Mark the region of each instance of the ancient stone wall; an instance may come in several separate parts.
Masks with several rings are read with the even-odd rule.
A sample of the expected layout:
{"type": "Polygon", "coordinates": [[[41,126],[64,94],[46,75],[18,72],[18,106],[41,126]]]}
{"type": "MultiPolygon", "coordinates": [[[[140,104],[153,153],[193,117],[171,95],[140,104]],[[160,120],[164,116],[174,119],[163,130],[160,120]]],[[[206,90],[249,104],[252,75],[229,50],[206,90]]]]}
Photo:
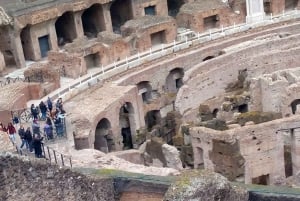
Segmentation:
{"type": "Polygon", "coordinates": [[[90,178],[82,174],[74,172],[69,169],[60,168],[48,164],[42,159],[33,159],[29,160],[24,158],[23,159],[9,154],[1,154],[0,173],[1,178],[0,183],[1,188],[0,193],[0,200],[47,200],[51,201],[64,200],[94,200],[113,201],[115,200],[114,196],[112,179],[100,178],[90,178]]]}
{"type": "MultiPolygon", "coordinates": [[[[216,131],[211,129],[200,127],[195,127],[190,130],[192,137],[192,144],[195,157],[194,160],[195,167],[199,167],[200,164],[204,164],[205,169],[210,169],[216,171],[221,165],[217,164],[211,154],[214,149],[220,149],[220,146],[215,148],[214,140],[222,141],[225,143],[233,144],[238,143],[240,151],[237,150],[230,154],[239,154],[244,158],[245,162],[244,164],[239,161],[240,165],[245,167],[244,178],[245,183],[257,183],[255,179],[264,176],[268,177],[267,184],[284,183],[286,178],[285,174],[284,145],[284,133],[279,129],[289,129],[299,126],[298,117],[292,117],[256,125],[246,126],[225,131],[216,131]]],[[[225,166],[230,164],[227,156],[222,152],[218,152],[220,159],[216,162],[220,163],[223,159],[222,165],[227,168],[218,171],[226,175],[226,171],[236,171],[239,169],[233,168],[236,166],[225,166]]],[[[297,155],[291,156],[293,158],[297,155]]]]}
{"type": "Polygon", "coordinates": [[[168,15],[168,11],[167,0],[133,0],[132,3],[133,12],[133,16],[134,18],[138,18],[144,16],[145,16],[145,7],[154,6],[155,6],[155,11],[156,15],[166,16],[168,15]]]}

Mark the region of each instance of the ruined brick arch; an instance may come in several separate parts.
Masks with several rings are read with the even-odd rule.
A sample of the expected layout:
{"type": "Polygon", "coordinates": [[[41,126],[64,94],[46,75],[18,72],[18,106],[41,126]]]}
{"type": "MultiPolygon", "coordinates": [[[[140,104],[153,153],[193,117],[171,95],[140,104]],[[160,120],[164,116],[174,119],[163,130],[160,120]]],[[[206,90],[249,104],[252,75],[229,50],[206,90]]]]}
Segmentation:
{"type": "Polygon", "coordinates": [[[176,16],[178,13],[180,9],[180,7],[186,2],[183,0],[167,0],[168,10],[168,15],[173,17],[177,17],[176,16]]]}
{"type": "Polygon", "coordinates": [[[71,43],[77,37],[74,18],[74,13],[70,11],[64,12],[61,16],[56,19],[55,23],[55,27],[57,38],[58,46],[62,46],[66,44],[67,43],[71,43]]]}
{"type": "Polygon", "coordinates": [[[183,80],[182,80],[184,76],[184,69],[182,68],[175,68],[171,70],[166,78],[165,87],[165,92],[168,93],[176,93],[183,84],[183,80]]]}
{"type": "Polygon", "coordinates": [[[106,118],[102,118],[98,123],[95,130],[94,149],[96,149],[106,153],[110,152],[115,150],[115,144],[110,121],[106,118]]]}
{"type": "Polygon", "coordinates": [[[137,84],[138,92],[139,95],[142,96],[142,99],[144,103],[148,103],[151,100],[152,96],[152,86],[150,82],[148,81],[142,81],[137,84]]]}
{"type": "Polygon", "coordinates": [[[83,12],[81,16],[84,35],[88,37],[89,38],[94,38],[98,36],[96,35],[100,32],[105,30],[105,22],[104,18],[103,11],[101,4],[97,3],[96,3],[94,4],[93,4],[83,12]]]}

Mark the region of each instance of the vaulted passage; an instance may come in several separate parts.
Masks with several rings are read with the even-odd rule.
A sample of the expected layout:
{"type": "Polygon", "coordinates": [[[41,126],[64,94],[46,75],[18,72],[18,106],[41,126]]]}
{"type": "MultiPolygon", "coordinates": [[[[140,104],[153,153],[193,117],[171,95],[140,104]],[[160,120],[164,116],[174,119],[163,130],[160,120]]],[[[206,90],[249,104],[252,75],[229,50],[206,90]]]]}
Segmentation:
{"type": "Polygon", "coordinates": [[[88,8],[82,15],[82,21],[84,33],[84,35],[88,37],[89,38],[97,37],[97,34],[100,32],[105,30],[105,24],[102,7],[101,6],[100,4],[95,4],[88,8]]]}
{"type": "Polygon", "coordinates": [[[167,1],[168,9],[168,15],[173,17],[177,17],[175,16],[177,15],[179,11],[181,6],[184,4],[184,0],[169,0],[167,1]]]}
{"type": "Polygon", "coordinates": [[[94,53],[96,54],[91,54],[84,57],[85,63],[87,68],[92,68],[101,66],[100,65],[100,57],[99,53],[94,53]]]}
{"type": "Polygon", "coordinates": [[[184,72],[182,68],[175,68],[169,73],[166,79],[165,90],[168,93],[176,93],[183,84],[182,77],[183,79],[184,73],[184,72]]]}
{"type": "Polygon", "coordinates": [[[131,6],[131,0],[117,0],[113,2],[110,9],[112,23],[114,33],[120,34],[120,27],[127,21],[133,18],[132,10],[131,6]]]}
{"type": "Polygon", "coordinates": [[[150,84],[151,83],[147,81],[143,81],[137,84],[139,96],[140,94],[142,97],[143,102],[145,103],[149,103],[151,99],[152,95],[151,92],[152,94],[152,88],[150,84]]]}
{"type": "Polygon", "coordinates": [[[136,134],[135,133],[134,114],[134,110],[132,104],[128,102],[127,102],[120,108],[119,117],[119,122],[121,130],[121,135],[123,139],[122,141],[123,145],[123,150],[130,149],[134,148],[133,147],[133,144],[132,135],[136,134]]]}
{"type": "Polygon", "coordinates": [[[271,0],[264,0],[263,4],[264,6],[264,12],[268,15],[272,13],[271,8],[271,0]]]}
{"type": "Polygon", "coordinates": [[[58,18],[55,24],[55,26],[57,37],[58,45],[61,46],[65,45],[67,43],[71,43],[76,37],[76,31],[74,22],[73,13],[71,12],[67,12],[62,15],[62,16],[58,18]]]}
{"type": "Polygon", "coordinates": [[[103,152],[107,153],[115,150],[115,144],[113,138],[113,136],[111,130],[111,125],[107,118],[106,120],[106,118],[100,120],[96,128],[95,135],[95,137],[94,148],[103,152]]]}
{"type": "Polygon", "coordinates": [[[269,174],[265,175],[262,175],[258,177],[254,178],[252,178],[252,184],[267,185],[269,185],[269,174]]]}

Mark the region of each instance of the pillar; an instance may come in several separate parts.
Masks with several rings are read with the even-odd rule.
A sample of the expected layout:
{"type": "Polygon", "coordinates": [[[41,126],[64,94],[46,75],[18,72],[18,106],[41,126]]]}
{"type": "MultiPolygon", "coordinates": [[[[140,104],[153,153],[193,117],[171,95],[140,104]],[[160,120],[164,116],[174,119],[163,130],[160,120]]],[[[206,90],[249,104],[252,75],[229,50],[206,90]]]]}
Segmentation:
{"type": "Polygon", "coordinates": [[[81,17],[84,11],[78,11],[80,12],[75,12],[73,15],[74,22],[76,34],[76,38],[82,38],[84,37],[84,33],[83,28],[82,19],[81,17]]]}
{"type": "Polygon", "coordinates": [[[103,15],[105,27],[105,31],[112,32],[113,32],[112,23],[111,17],[110,10],[111,3],[106,3],[108,4],[102,4],[103,15]]]}
{"type": "Polygon", "coordinates": [[[292,144],[291,149],[292,159],[292,163],[293,175],[295,175],[299,172],[300,168],[300,129],[294,129],[294,132],[292,134],[292,144]]]}
{"type": "Polygon", "coordinates": [[[246,20],[247,23],[251,23],[260,22],[264,20],[265,13],[264,10],[263,0],[246,0],[247,13],[246,20]]]}
{"type": "Polygon", "coordinates": [[[17,67],[22,68],[26,66],[25,61],[25,59],[22,45],[20,36],[20,32],[16,32],[10,35],[11,41],[11,48],[13,51],[13,53],[17,67]]]}

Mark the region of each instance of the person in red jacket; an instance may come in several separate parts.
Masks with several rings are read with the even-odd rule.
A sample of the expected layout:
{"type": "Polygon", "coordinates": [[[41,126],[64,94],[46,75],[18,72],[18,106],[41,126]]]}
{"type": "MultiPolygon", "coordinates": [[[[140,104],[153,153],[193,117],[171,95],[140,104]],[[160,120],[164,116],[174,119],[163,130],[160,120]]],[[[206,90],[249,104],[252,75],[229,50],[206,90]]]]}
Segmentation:
{"type": "Polygon", "coordinates": [[[12,123],[9,123],[7,129],[7,133],[8,131],[9,137],[10,139],[13,144],[16,144],[16,139],[15,134],[16,136],[16,130],[14,126],[13,127],[12,123]]]}

